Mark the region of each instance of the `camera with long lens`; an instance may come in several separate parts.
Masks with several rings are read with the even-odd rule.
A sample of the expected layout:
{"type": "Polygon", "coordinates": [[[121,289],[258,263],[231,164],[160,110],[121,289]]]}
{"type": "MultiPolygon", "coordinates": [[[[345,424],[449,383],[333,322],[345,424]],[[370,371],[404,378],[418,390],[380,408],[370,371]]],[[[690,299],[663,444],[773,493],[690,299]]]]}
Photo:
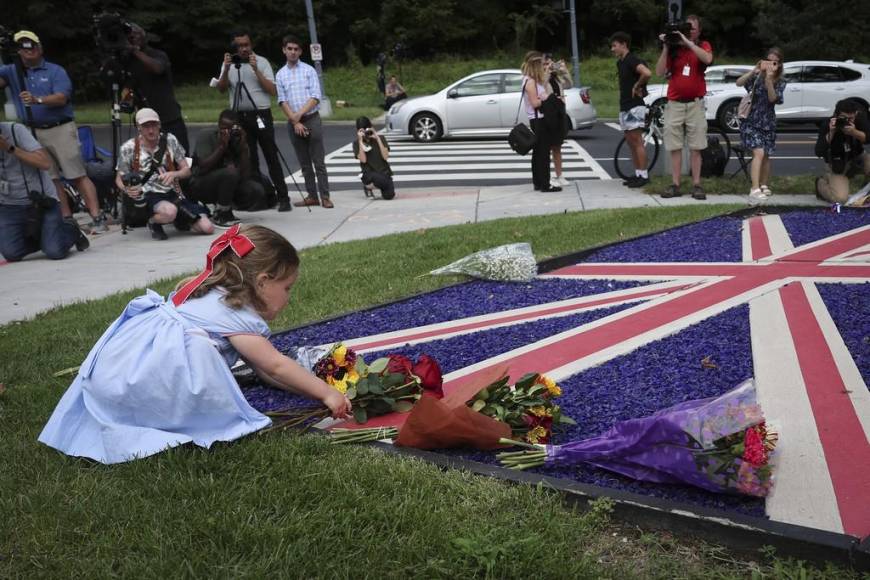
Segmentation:
{"type": "Polygon", "coordinates": [[[680,22],[671,22],[666,25],[664,33],[664,43],[668,46],[669,50],[673,51],[681,47],[682,40],[680,36],[680,33],[687,38],[689,38],[692,30],[691,23],[686,21],[680,22]]]}
{"type": "Polygon", "coordinates": [[[51,210],[58,202],[57,200],[40,191],[30,190],[27,195],[34,207],[44,210],[51,210]]]}
{"type": "Polygon", "coordinates": [[[848,118],[844,116],[838,116],[835,121],[835,130],[841,131],[845,128],[848,123],[848,118]]]}
{"type": "Polygon", "coordinates": [[[369,128],[368,128],[366,129],[365,130],[365,134],[366,138],[370,139],[374,137],[374,133],[373,129],[369,128]]]}
{"type": "Polygon", "coordinates": [[[143,185],[144,181],[144,175],[140,172],[134,171],[121,175],[121,179],[123,184],[127,187],[134,187],[138,186],[143,185]]]}
{"type": "Polygon", "coordinates": [[[239,52],[239,48],[238,43],[232,42],[229,47],[228,51],[230,55],[232,64],[238,69],[244,62],[242,57],[239,52]]]}

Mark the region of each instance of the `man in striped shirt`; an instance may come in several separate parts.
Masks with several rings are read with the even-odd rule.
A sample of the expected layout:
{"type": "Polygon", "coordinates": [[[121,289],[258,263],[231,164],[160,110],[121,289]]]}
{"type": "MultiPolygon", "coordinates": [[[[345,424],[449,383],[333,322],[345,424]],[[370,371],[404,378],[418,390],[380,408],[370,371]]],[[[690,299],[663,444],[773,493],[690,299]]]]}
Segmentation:
{"type": "Polygon", "coordinates": [[[293,203],[297,206],[321,206],[325,208],[335,207],[330,198],[324,151],[322,122],[319,113],[319,105],[321,98],[321,89],[318,77],[314,68],[300,60],[302,49],[300,42],[292,36],[285,36],[282,41],[282,50],[288,62],[278,72],[275,79],[279,105],[288,120],[289,135],[304,177],[307,195],[303,201],[293,203]]]}

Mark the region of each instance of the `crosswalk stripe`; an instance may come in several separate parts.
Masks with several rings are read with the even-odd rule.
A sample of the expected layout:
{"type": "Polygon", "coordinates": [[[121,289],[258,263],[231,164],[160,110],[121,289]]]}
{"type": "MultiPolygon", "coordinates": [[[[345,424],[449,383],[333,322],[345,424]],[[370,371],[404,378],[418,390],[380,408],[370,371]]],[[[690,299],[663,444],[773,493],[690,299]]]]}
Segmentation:
{"type": "MultiPolygon", "coordinates": [[[[390,142],[391,151],[389,160],[394,172],[393,178],[396,183],[447,182],[479,182],[489,184],[504,182],[531,181],[530,156],[522,157],[513,152],[504,140],[474,141],[423,143],[408,141],[390,142]]],[[[563,145],[563,177],[570,179],[609,179],[609,175],[576,141],[568,140],[563,145]]],[[[325,158],[330,184],[359,184],[359,162],[353,155],[352,142],[330,153],[325,158]]],[[[302,181],[302,173],[299,169],[287,181],[302,181]]]]}

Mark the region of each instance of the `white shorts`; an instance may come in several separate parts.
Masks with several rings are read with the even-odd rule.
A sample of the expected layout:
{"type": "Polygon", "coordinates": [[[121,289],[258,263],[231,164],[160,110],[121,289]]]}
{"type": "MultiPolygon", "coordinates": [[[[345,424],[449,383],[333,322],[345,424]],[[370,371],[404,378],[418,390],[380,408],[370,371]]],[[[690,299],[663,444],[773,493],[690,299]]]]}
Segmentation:
{"type": "Polygon", "coordinates": [[[619,123],[622,130],[627,131],[644,128],[646,121],[648,107],[640,105],[642,106],[636,106],[627,111],[619,111],[619,123]]]}

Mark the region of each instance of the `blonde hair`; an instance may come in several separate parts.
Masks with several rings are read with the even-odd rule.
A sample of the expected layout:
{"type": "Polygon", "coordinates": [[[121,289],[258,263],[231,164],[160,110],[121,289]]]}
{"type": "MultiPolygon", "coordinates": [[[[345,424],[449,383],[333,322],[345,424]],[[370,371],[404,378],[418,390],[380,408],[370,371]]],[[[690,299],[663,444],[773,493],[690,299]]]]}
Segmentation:
{"type": "Polygon", "coordinates": [[[542,53],[535,51],[528,52],[521,68],[523,74],[539,84],[545,84],[548,79],[547,73],[544,66],[544,57],[542,53]]]}
{"type": "MultiPolygon", "coordinates": [[[[189,298],[197,298],[203,296],[214,288],[220,287],[226,290],[225,302],[233,308],[251,306],[260,313],[267,307],[257,294],[257,277],[261,274],[266,274],[270,279],[281,280],[297,271],[300,263],[299,256],[291,243],[275,231],[259,225],[242,225],[238,234],[245,235],[256,247],[241,258],[228,247],[214,260],[212,272],[192,294],[189,298]]],[[[178,282],[176,291],[195,278],[191,277],[178,282]]]]}

